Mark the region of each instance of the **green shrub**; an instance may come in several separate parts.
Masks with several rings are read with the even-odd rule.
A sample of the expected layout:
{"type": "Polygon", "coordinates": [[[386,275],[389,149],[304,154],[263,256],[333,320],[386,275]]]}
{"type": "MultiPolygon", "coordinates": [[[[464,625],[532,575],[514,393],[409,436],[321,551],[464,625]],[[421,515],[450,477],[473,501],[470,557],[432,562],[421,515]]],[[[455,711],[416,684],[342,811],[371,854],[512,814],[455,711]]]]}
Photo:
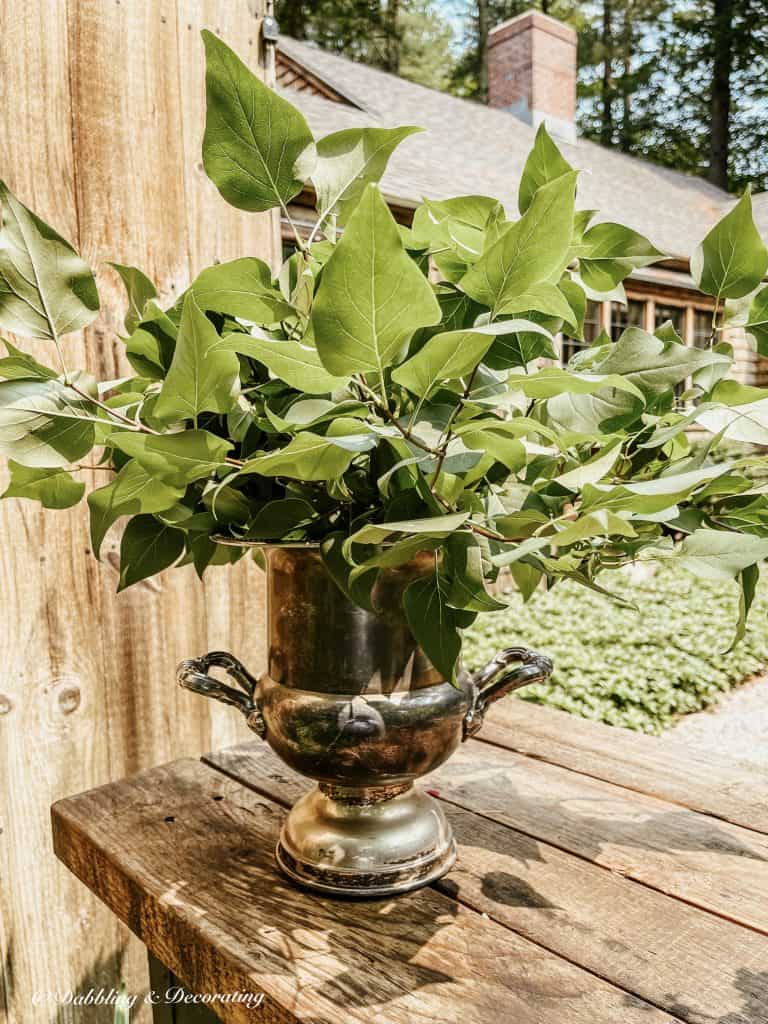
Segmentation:
{"type": "Polygon", "coordinates": [[[768,661],[768,585],[760,585],[744,640],[730,653],[724,653],[731,643],[738,599],[738,588],[696,578],[677,568],[661,566],[654,577],[636,582],[624,572],[613,572],[603,577],[607,587],[635,604],[638,610],[618,606],[608,599],[569,582],[560,583],[548,592],[538,591],[526,606],[515,592],[508,595],[510,610],[480,617],[465,636],[465,660],[470,669],[480,666],[502,647],[520,643],[546,652],[555,660],[555,673],[548,683],[529,687],[518,695],[524,699],[568,711],[593,720],[655,734],[668,727],[677,716],[702,709],[715,703],[723,693],[760,670],[768,661]]]}

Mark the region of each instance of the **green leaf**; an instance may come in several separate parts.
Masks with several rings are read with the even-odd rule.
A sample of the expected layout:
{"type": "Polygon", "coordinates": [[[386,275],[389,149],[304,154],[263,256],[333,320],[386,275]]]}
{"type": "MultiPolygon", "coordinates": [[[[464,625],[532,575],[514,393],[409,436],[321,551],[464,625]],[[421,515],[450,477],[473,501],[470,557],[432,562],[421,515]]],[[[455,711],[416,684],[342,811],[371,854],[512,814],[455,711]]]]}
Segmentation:
{"type": "Polygon", "coordinates": [[[717,298],[739,298],[745,296],[760,285],[768,267],[768,252],[753,221],[750,195],[747,191],[736,204],[715,226],[707,235],[694,253],[691,260],[691,273],[698,287],[704,292],[717,298]]]}
{"type": "Polygon", "coordinates": [[[132,519],[128,524],[123,535],[120,552],[120,562],[121,568],[118,592],[171,566],[180,556],[184,550],[185,538],[183,531],[164,525],[150,515],[139,515],[132,519]]]}
{"type": "Polygon", "coordinates": [[[555,481],[562,486],[574,491],[579,491],[587,484],[596,483],[603,479],[612,468],[620,454],[622,443],[620,439],[605,446],[594,456],[583,463],[555,477],[555,481]]]}
{"type": "Polygon", "coordinates": [[[623,518],[607,509],[585,513],[553,535],[548,535],[546,539],[556,547],[565,547],[580,541],[598,537],[618,536],[631,538],[637,536],[636,532],[632,525],[623,518]]]}
{"type": "Polygon", "coordinates": [[[520,181],[518,203],[520,213],[524,214],[530,206],[536,193],[541,187],[571,171],[572,167],[565,159],[549,135],[543,122],[538,128],[534,145],[527,158],[520,181]]]}
{"type": "Polygon", "coordinates": [[[516,295],[542,282],[557,283],[567,260],[573,221],[576,172],[569,172],[538,189],[531,204],[523,216],[501,235],[498,241],[490,247],[460,281],[460,288],[477,301],[490,308],[495,312],[516,295]]]}
{"type": "Polygon", "coordinates": [[[414,637],[434,666],[448,681],[455,682],[457,665],[461,649],[460,625],[462,621],[461,613],[449,606],[447,583],[436,570],[427,577],[416,580],[407,587],[402,598],[405,615],[414,637]]]}
{"type": "Polygon", "coordinates": [[[105,441],[107,446],[117,448],[139,464],[154,477],[174,487],[183,487],[196,480],[210,476],[226,465],[226,456],[233,447],[232,443],[205,430],[187,430],[158,436],[130,431],[121,431],[110,434],[105,441]]]}
{"type": "Polygon", "coordinates": [[[6,498],[25,498],[40,501],[43,507],[51,509],[65,509],[77,504],[83,496],[85,489],[85,484],[74,480],[68,472],[60,469],[41,469],[25,467],[11,460],[9,466],[11,473],[10,484],[1,497],[6,498]]]}
{"type": "Polygon", "coordinates": [[[131,333],[136,329],[141,321],[148,302],[158,296],[154,285],[144,273],[137,268],[113,262],[109,264],[119,275],[125,287],[128,296],[129,306],[124,319],[125,330],[131,333]]]}
{"type": "Polygon", "coordinates": [[[395,128],[357,128],[345,129],[326,136],[317,142],[317,161],[312,176],[317,198],[317,210],[321,220],[334,215],[340,225],[346,223],[369,183],[377,183],[383,174],[392,153],[405,138],[424,129],[408,126],[395,128]]]}
{"type": "Polygon", "coordinates": [[[703,578],[724,581],[736,578],[742,571],[768,557],[768,539],[746,534],[703,529],[699,529],[684,539],[682,543],[674,549],[673,555],[686,569],[703,578]]]}
{"type": "Polygon", "coordinates": [[[591,395],[606,389],[613,389],[626,392],[642,400],[643,394],[633,381],[618,373],[581,373],[556,367],[547,367],[529,375],[518,374],[510,376],[508,384],[511,389],[520,390],[530,398],[544,399],[563,394],[591,395]]]}
{"type": "Polygon", "coordinates": [[[661,339],[633,326],[624,331],[617,343],[609,348],[605,356],[594,368],[598,373],[622,375],[646,396],[652,398],[668,392],[695,372],[705,367],[730,363],[727,357],[708,349],[700,349],[661,339]]]}
{"type": "Polygon", "coordinates": [[[14,379],[0,382],[0,454],[28,467],[63,467],[81,458],[93,447],[95,435],[93,423],[87,419],[89,414],[80,395],[57,380],[27,379],[14,379]]]}
{"type": "Polygon", "coordinates": [[[763,356],[768,356],[768,286],[760,289],[752,299],[747,316],[747,321],[744,327],[746,332],[753,337],[759,354],[763,356]]]}
{"type": "Polygon", "coordinates": [[[597,292],[610,292],[634,270],[651,264],[664,258],[664,254],[653,246],[647,238],[621,224],[602,222],[587,230],[576,250],[579,260],[579,270],[583,284],[597,292]]]}
{"type": "Polygon", "coordinates": [[[394,219],[375,185],[368,185],[323,272],[314,303],[312,321],[318,353],[325,368],[332,374],[375,373],[383,380],[383,370],[395,363],[415,329],[439,322],[440,309],[430,284],[404,250],[394,219]]]}
{"type": "Polygon", "coordinates": [[[228,46],[205,29],[202,33],[206,54],[206,124],[203,142],[203,163],[208,177],[214,182],[224,199],[237,208],[257,212],[285,205],[302,190],[305,179],[311,171],[314,154],[313,138],[303,115],[290,103],[265,86],[228,46]]]}
{"type": "Polygon", "coordinates": [[[199,308],[204,311],[222,313],[260,324],[272,324],[295,314],[295,310],[282,296],[278,289],[273,287],[270,269],[262,260],[252,257],[246,257],[208,267],[199,274],[190,287],[199,308]]]}
{"type": "Polygon", "coordinates": [[[273,340],[262,337],[235,333],[225,336],[219,346],[261,362],[270,372],[290,386],[307,394],[314,395],[330,393],[342,389],[348,382],[350,376],[333,376],[325,369],[315,348],[292,340],[273,340]]]}
{"type": "Polygon", "coordinates": [[[99,300],[92,271],[64,239],[16,199],[4,183],[0,181],[0,327],[22,336],[45,339],[54,339],[85,326],[93,321],[99,309],[99,300]]]}
{"type": "Polygon", "coordinates": [[[497,315],[506,315],[533,311],[572,323],[574,319],[574,313],[565,296],[558,286],[552,284],[542,283],[532,286],[527,290],[509,298],[498,308],[497,315]]]}
{"type": "Polygon", "coordinates": [[[344,533],[337,532],[329,535],[321,542],[321,553],[325,567],[339,589],[355,604],[369,611],[374,611],[372,603],[372,589],[378,575],[378,569],[375,568],[361,572],[359,567],[353,566],[345,557],[343,551],[345,540],[344,533]]]}
{"type": "Polygon", "coordinates": [[[478,612],[500,610],[507,607],[505,602],[499,601],[490,595],[485,588],[483,558],[484,549],[478,537],[471,532],[462,530],[449,536],[445,544],[446,575],[448,580],[446,600],[452,608],[473,610],[478,612]]]}
{"type": "Polygon", "coordinates": [[[424,535],[434,537],[444,537],[458,529],[469,519],[469,512],[461,512],[420,519],[379,523],[368,523],[349,537],[345,545],[345,550],[349,551],[353,544],[379,544],[395,533],[402,533],[412,535],[424,535]]]}
{"type": "Polygon", "coordinates": [[[220,347],[220,337],[211,323],[197,305],[192,294],[188,294],[184,302],[178,338],[169,370],[154,408],[155,415],[161,420],[191,419],[195,422],[200,412],[228,413],[233,405],[233,398],[239,377],[239,362],[235,353],[220,347]]]}
{"type": "Polygon", "coordinates": [[[319,481],[332,480],[341,476],[349,466],[356,453],[341,446],[336,439],[317,435],[309,431],[304,431],[292,439],[286,447],[278,450],[262,453],[248,460],[238,475],[256,474],[267,477],[280,477],[308,481],[319,481]]]}
{"type": "Polygon", "coordinates": [[[760,570],[758,565],[751,565],[744,568],[738,575],[738,580],[740,588],[739,603],[739,615],[733,640],[726,653],[730,652],[745,637],[748,616],[755,597],[756,591],[760,576],[760,570]]]}
{"type": "Polygon", "coordinates": [[[6,339],[1,339],[10,355],[0,359],[0,377],[9,380],[24,378],[39,378],[45,380],[57,378],[56,372],[38,362],[30,355],[17,348],[6,339]]]}
{"type": "Polygon", "coordinates": [[[392,379],[419,397],[426,397],[439,382],[459,379],[472,372],[498,336],[530,329],[549,333],[527,321],[512,320],[480,327],[441,333],[431,337],[417,353],[392,372],[392,379]]]}
{"type": "Polygon", "coordinates": [[[126,355],[134,370],[141,375],[153,380],[163,380],[172,362],[178,331],[177,326],[165,312],[159,308],[155,302],[150,299],[145,308],[142,320],[126,341],[126,355]]]}
{"type": "Polygon", "coordinates": [[[768,392],[761,389],[745,388],[734,381],[723,381],[713,390],[712,399],[714,404],[701,411],[694,417],[696,422],[715,435],[721,434],[733,441],[762,445],[768,445],[768,392]]]}
{"type": "Polygon", "coordinates": [[[165,511],[173,506],[184,493],[184,487],[173,487],[156,479],[135,461],[128,461],[114,479],[108,484],[91,492],[87,499],[90,512],[91,540],[94,554],[98,559],[104,537],[112,524],[122,516],[165,511]]]}
{"type": "Polygon", "coordinates": [[[261,507],[249,524],[245,539],[252,540],[277,540],[285,537],[294,531],[298,526],[311,523],[317,514],[309,503],[300,498],[285,498],[272,501],[261,507]]]}
{"type": "MultiPolygon", "coordinates": [[[[413,233],[416,238],[422,240],[435,250],[448,248],[461,261],[470,264],[476,261],[482,253],[486,243],[486,232],[490,220],[496,217],[500,206],[497,200],[482,195],[469,195],[443,200],[426,200],[415,212],[413,222],[413,233]]],[[[443,266],[438,255],[437,260],[441,270],[443,266]]]]}

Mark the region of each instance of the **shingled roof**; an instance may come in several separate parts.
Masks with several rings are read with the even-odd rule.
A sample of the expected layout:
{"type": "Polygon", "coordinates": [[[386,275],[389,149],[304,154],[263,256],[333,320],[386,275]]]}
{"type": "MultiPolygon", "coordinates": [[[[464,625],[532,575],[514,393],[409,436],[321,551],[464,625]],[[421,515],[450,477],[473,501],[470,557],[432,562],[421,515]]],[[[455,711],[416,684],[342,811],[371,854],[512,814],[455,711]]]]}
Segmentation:
{"type": "MultiPolygon", "coordinates": [[[[534,129],[507,112],[435,91],[287,37],[280,37],[279,49],[355,103],[359,109],[306,92],[286,91],[287,97],[303,111],[316,136],[349,127],[419,125],[427,131],[409,138],[395,151],[381,185],[388,200],[405,207],[417,206],[424,197],[438,199],[464,194],[486,194],[501,199],[511,217],[517,213],[517,189],[525,160],[534,140],[534,129]]],[[[574,144],[560,143],[564,155],[573,166],[583,171],[579,184],[580,207],[598,209],[602,220],[618,220],[645,234],[659,248],[673,257],[688,258],[699,241],[733,201],[730,195],[703,180],[580,139],[574,144]]]]}

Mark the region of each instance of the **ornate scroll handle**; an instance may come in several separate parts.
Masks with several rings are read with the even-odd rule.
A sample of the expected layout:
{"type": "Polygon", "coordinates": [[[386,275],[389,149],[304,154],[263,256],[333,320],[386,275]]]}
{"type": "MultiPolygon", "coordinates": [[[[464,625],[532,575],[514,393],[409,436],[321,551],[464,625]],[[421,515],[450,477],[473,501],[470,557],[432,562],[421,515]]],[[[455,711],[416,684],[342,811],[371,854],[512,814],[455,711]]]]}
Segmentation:
{"type": "Polygon", "coordinates": [[[508,693],[519,688],[548,678],[553,670],[553,664],[547,656],[521,647],[510,647],[498,653],[488,664],[473,675],[474,697],[472,705],[465,716],[464,722],[463,739],[473,736],[481,729],[488,706],[508,693]],[[508,665],[519,663],[516,668],[509,669],[508,665]]]}
{"type": "Polygon", "coordinates": [[[244,716],[249,727],[262,738],[266,735],[266,725],[255,696],[257,681],[248,671],[238,659],[228,652],[213,651],[200,658],[182,661],[177,668],[177,681],[183,687],[201,695],[213,698],[237,708],[244,716]],[[212,666],[222,668],[241,688],[243,692],[225,684],[207,674],[212,666]]]}

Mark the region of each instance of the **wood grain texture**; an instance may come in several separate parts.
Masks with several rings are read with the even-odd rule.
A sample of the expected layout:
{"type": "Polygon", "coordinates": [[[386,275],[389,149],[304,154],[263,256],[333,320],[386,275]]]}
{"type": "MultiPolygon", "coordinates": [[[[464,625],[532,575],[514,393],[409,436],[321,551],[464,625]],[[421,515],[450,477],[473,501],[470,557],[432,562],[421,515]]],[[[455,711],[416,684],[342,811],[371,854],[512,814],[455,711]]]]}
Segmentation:
{"type": "Polygon", "coordinates": [[[518,700],[509,700],[493,705],[478,739],[643,793],[655,796],[768,835],[768,781],[757,772],[716,754],[700,753],[671,738],[656,738],[621,729],[611,728],[559,711],[518,700]]]}
{"type": "MultiPolygon", "coordinates": [[[[559,958],[444,895],[428,888],[392,901],[353,902],[323,899],[300,891],[277,874],[272,854],[284,811],[272,801],[198,761],[186,760],[59,802],[53,809],[55,850],[64,863],[103,900],[194,993],[236,990],[266,993],[258,1020],[388,1024],[487,1024],[508,1019],[523,1024],[633,1024],[677,1019],[559,958]]],[[[216,1011],[226,1023],[255,1020],[233,1003],[216,1011]]]]}
{"type": "MultiPolygon", "coordinates": [[[[435,887],[555,953],[692,1024],[719,1024],[723,1021],[759,1024],[768,1019],[768,938],[658,892],[502,824],[449,804],[446,809],[460,847],[457,865],[435,887]]],[[[206,755],[205,762],[266,796],[288,805],[309,788],[309,782],[286,767],[264,743],[250,743],[206,755]]]]}
{"type": "MultiPolygon", "coordinates": [[[[41,512],[33,503],[11,500],[0,503],[0,792],[0,1017],[25,1024],[50,1024],[57,1011],[31,1005],[32,991],[114,985],[122,974],[131,989],[140,993],[147,985],[145,953],[104,908],[62,870],[51,851],[49,809],[51,801],[159,762],[248,736],[237,715],[179,690],[173,681],[176,662],[214,647],[232,648],[257,671],[263,662],[262,592],[258,569],[248,560],[200,585],[191,569],[175,571],[116,596],[116,536],[111,534],[100,565],[90,557],[86,506],[64,512],[41,512]]],[[[203,62],[200,44],[180,46],[180,20],[191,38],[211,24],[216,8],[225,9],[230,41],[238,48],[243,37],[257,39],[262,0],[239,4],[169,0],[63,0],[59,3],[0,1],[0,175],[23,200],[83,252],[97,272],[103,312],[91,329],[63,340],[68,362],[109,378],[127,371],[118,339],[126,299],[106,260],[137,264],[154,279],[163,299],[172,300],[204,262],[247,252],[271,260],[275,217],[232,212],[198,173],[186,174],[195,136],[201,138],[203,62]]],[[[61,1007],[56,1024],[103,1024],[104,1010],[61,1007]]],[[[45,344],[19,342],[46,362],[54,358],[45,344]]],[[[8,478],[0,468],[0,492],[8,478]]],[[[145,1024],[148,1012],[131,1022],[145,1024]]]]}

